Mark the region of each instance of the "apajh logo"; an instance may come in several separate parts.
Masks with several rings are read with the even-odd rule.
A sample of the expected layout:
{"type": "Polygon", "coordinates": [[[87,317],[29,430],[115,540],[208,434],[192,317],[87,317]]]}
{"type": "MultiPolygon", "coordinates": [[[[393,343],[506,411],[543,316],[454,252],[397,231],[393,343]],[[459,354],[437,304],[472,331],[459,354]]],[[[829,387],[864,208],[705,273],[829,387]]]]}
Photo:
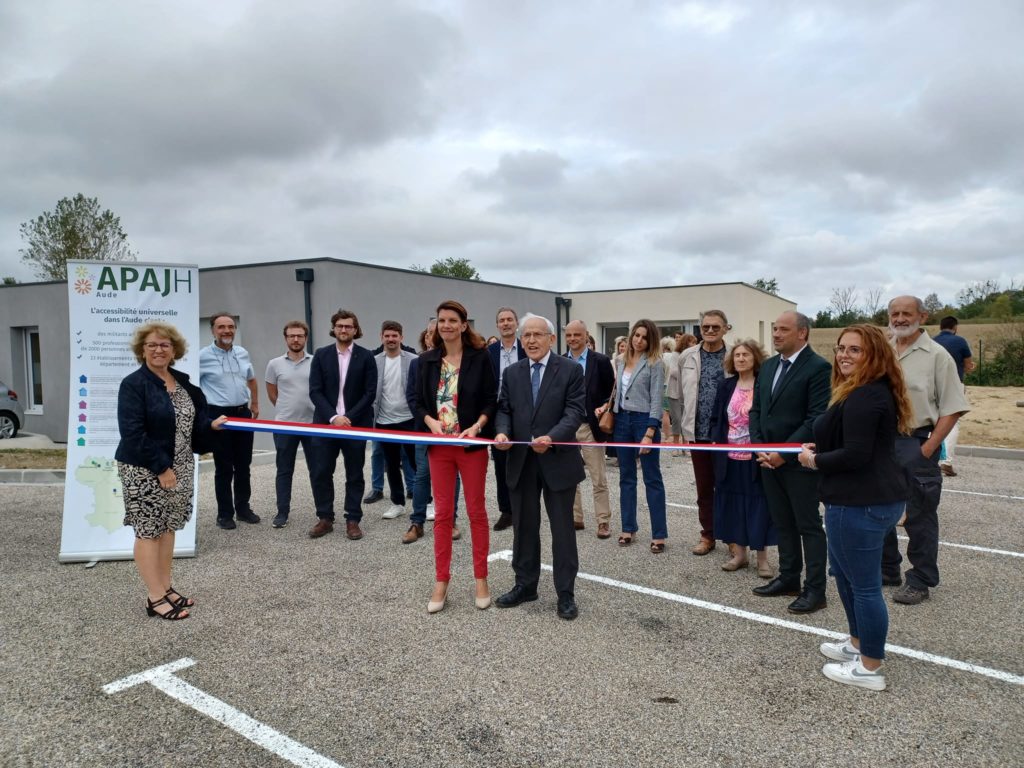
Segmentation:
{"type": "Polygon", "coordinates": [[[75,275],[74,290],[81,295],[87,295],[91,293],[93,289],[93,283],[95,278],[84,265],[79,265],[75,270],[75,275]]]}

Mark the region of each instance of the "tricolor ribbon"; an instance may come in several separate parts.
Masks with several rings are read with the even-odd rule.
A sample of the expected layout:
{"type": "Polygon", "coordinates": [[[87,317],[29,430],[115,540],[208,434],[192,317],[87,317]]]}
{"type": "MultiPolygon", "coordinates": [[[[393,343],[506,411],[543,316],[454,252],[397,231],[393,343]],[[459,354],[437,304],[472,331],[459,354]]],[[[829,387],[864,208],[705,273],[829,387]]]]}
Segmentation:
{"type": "MultiPolygon", "coordinates": [[[[337,427],[327,425],[241,418],[230,418],[222,424],[227,429],[242,431],[275,433],[344,439],[390,442],[424,445],[487,446],[502,445],[486,438],[463,438],[446,435],[437,435],[427,432],[412,432],[377,428],[337,427]]],[[[718,452],[762,452],[799,453],[801,446],[795,443],[722,444],[708,443],[660,443],[650,444],[609,442],[588,443],[572,442],[552,442],[551,445],[564,446],[630,448],[638,449],[707,451],[718,452]]],[[[509,441],[506,445],[530,445],[531,441],[509,441]]]]}

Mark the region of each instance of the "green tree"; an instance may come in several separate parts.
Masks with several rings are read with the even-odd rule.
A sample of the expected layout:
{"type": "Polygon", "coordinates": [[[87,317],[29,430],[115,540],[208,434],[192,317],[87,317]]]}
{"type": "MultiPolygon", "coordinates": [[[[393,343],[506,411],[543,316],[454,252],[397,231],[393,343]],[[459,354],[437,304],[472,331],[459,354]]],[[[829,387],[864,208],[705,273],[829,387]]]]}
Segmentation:
{"type": "Polygon", "coordinates": [[[773,277],[774,278],[758,278],[753,283],[754,287],[762,290],[777,296],[779,288],[777,279],[773,277]]]}
{"type": "Polygon", "coordinates": [[[939,299],[936,293],[932,292],[926,296],[923,302],[926,311],[933,317],[939,313],[944,308],[944,304],[939,299]]]}
{"type": "Polygon", "coordinates": [[[135,261],[137,256],[130,248],[118,217],[108,210],[101,210],[98,198],[87,198],[80,193],[73,198],[61,198],[53,212],[46,212],[35,219],[21,224],[19,230],[26,247],[21,249],[22,261],[33,268],[38,278],[58,280],[66,279],[68,260],[135,261]]]}
{"type": "Polygon", "coordinates": [[[415,264],[410,266],[411,270],[442,276],[476,280],[482,279],[479,273],[466,258],[447,257],[436,261],[428,268],[415,264]]]}
{"type": "Polygon", "coordinates": [[[0,280],[0,284],[7,286],[15,285],[19,282],[13,277],[9,276],[5,276],[0,280]]]}

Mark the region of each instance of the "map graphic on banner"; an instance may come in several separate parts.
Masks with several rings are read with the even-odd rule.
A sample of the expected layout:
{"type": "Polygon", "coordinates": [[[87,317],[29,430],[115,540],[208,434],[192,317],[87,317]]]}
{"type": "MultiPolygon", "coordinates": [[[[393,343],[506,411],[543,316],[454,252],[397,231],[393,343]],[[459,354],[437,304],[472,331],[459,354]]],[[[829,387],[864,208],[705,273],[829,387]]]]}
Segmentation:
{"type": "MultiPolygon", "coordinates": [[[[140,366],[129,347],[136,327],[155,319],[173,324],[188,342],[188,354],[173,365],[198,383],[199,324],[198,267],[193,265],[113,262],[68,261],[69,336],[71,340],[66,478],[61,542],[59,559],[63,562],[133,558],[134,531],[122,524],[124,513],[121,484],[114,455],[120,438],[117,420],[117,397],[121,380],[140,366]]],[[[175,556],[195,555],[196,527],[195,506],[199,475],[196,471],[193,493],[193,516],[184,529],[176,534],[175,556]]]]}

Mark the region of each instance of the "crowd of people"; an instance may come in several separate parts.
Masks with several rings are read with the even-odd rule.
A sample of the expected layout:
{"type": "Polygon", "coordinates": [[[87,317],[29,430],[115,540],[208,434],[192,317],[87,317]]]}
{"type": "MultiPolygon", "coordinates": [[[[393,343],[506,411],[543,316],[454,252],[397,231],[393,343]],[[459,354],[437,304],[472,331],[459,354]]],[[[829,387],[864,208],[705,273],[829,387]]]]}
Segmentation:
{"type": "MultiPolygon", "coordinates": [[[[347,539],[362,539],[363,506],[383,501],[386,474],[390,500],[382,518],[400,518],[411,499],[410,523],[400,542],[419,542],[432,519],[435,579],[426,610],[436,614],[446,606],[459,495],[469,520],[477,608],[509,608],[539,597],[541,498],[550,522],[557,615],[570,621],[580,613],[573,588],[579,567],[576,538],[586,527],[581,483],[589,474],[597,538],[613,536],[609,478],[618,466],[619,547],[629,547],[639,535],[637,475],[642,476],[648,511],[651,554],[664,553],[669,535],[662,458],[689,454],[697,496],[694,555],[707,556],[720,542],[729,549],[721,570],[735,572],[756,562],[758,597],[790,596],[787,611],[805,615],[825,608],[827,563],[848,619],[849,639],[820,647],[828,679],[873,690],[885,688],[882,664],[889,617],[881,586],[897,586],[894,602],[919,605],[939,583],[937,509],[943,474],[951,474],[956,422],[968,409],[961,377],[971,364],[952,319],[944,319],[939,340],[922,330],[927,314],[919,298],[903,295],[889,302],[890,328],[854,325],[839,332],[831,365],[808,345],[810,322],[801,312],[784,312],[772,325],[773,356],[752,339],[726,340],[731,327],[722,309],[702,312],[699,338],[681,333],[663,340],[655,321],[640,319],[615,344],[612,358],[599,352],[583,321],[571,321],[564,329],[567,353],[557,354],[552,321],[503,306],[489,344],[470,324],[468,310],[456,300],[443,301],[420,336],[419,354],[405,345],[402,324],[386,320],[375,352],[355,342],[364,335],[355,312],[340,308],[331,318],[332,343],[309,354],[307,324],[291,320],[283,329],[285,352],[268,363],[263,384],[280,422],[430,434],[429,445],[373,440],[371,491],[365,490],[366,439],[276,432],[276,529],[289,524],[296,451],[302,445],[315,507],[314,540],[334,532],[335,476],[340,453],[345,475],[342,508],[347,539]],[[488,580],[490,521],[485,489],[489,465],[494,465],[497,516],[492,530],[513,529],[513,588],[492,601],[488,580]],[[903,519],[911,568],[903,575],[894,527],[903,519]],[[778,573],[769,563],[769,547],[778,547],[778,573]],[[482,442],[447,444],[450,438],[485,438],[482,442]],[[610,466],[603,443],[614,443],[610,466]]],[[[135,528],[135,560],[147,592],[147,614],[171,620],[186,619],[195,602],[171,586],[173,539],[191,515],[193,453],[213,452],[218,526],[225,530],[262,521],[250,505],[253,432],[222,428],[228,418],[259,418],[259,387],[249,354],[235,342],[235,317],[223,311],[209,321],[214,343],[201,349],[199,387],[172,365],[185,354],[185,342],[175,327],[156,321],[137,328],[132,346],[141,367],[123,380],[117,409],[121,438],[116,457],[124,489],[125,524],[135,528]]]]}

